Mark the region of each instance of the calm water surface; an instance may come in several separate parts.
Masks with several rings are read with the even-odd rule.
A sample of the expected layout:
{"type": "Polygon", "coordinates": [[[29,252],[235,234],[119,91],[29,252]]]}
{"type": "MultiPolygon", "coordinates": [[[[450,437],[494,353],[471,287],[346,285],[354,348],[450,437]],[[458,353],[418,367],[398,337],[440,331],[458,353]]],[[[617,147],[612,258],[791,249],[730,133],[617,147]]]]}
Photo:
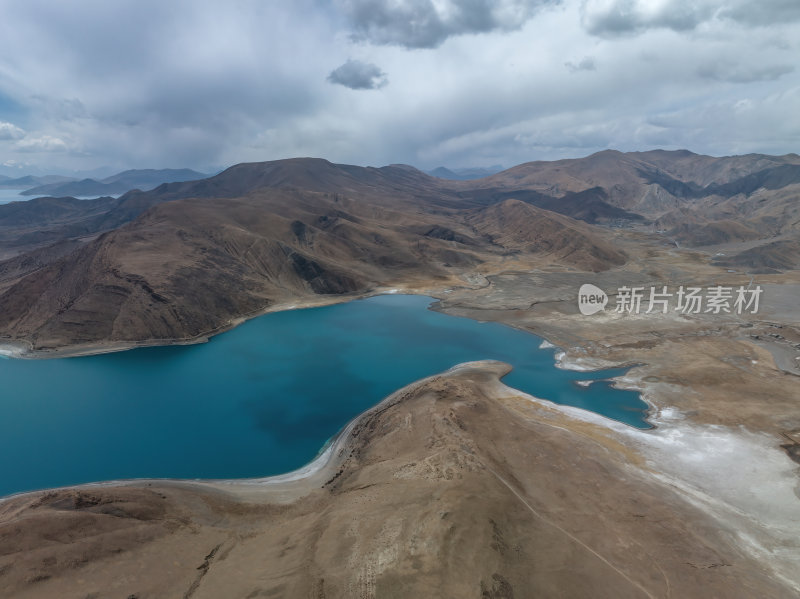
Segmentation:
{"type": "MultiPolygon", "coordinates": [[[[0,188],[0,205],[13,202],[26,201],[42,196],[28,196],[18,195],[25,189],[6,189],[0,188]]],[[[98,196],[75,196],[79,199],[93,199],[98,196]]],[[[118,197],[122,194],[109,194],[113,197],[118,197]]]]}
{"type": "Polygon", "coordinates": [[[31,199],[31,196],[25,196],[19,195],[20,192],[25,190],[23,189],[6,189],[0,188],[0,204],[4,204],[16,201],[25,201],[31,199]]]}
{"type": "Polygon", "coordinates": [[[254,477],[287,472],[310,462],[325,442],[352,418],[402,386],[465,361],[495,359],[513,364],[514,370],[503,382],[538,397],[591,410],[637,427],[648,428],[643,416],[646,406],[637,393],[613,389],[599,379],[620,375],[624,369],[585,373],[555,369],[552,349],[539,349],[540,338],[496,323],[482,323],[427,310],[431,298],[397,295],[376,297],[332,306],[268,314],[252,320],[201,345],[147,348],[97,356],[43,360],[0,359],[0,494],[109,479],[155,477],[200,478],[254,477]],[[598,379],[586,389],[575,384],[575,380],[598,379]]]}

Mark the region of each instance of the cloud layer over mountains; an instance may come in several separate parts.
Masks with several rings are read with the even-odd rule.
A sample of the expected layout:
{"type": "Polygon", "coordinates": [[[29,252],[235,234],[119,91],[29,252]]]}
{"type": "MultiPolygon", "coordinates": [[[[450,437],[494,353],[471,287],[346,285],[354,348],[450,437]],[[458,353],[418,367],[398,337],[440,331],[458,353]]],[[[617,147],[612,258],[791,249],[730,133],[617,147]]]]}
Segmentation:
{"type": "Polygon", "coordinates": [[[800,146],[800,76],[795,65],[800,43],[800,6],[794,0],[513,0],[301,0],[291,3],[188,1],[123,0],[113,3],[85,0],[63,5],[44,0],[0,0],[0,165],[48,169],[171,166],[203,168],[237,162],[309,155],[358,164],[411,163],[422,167],[512,164],[539,158],[575,157],[609,147],[625,150],[686,147],[702,153],[792,152],[800,146]]]}

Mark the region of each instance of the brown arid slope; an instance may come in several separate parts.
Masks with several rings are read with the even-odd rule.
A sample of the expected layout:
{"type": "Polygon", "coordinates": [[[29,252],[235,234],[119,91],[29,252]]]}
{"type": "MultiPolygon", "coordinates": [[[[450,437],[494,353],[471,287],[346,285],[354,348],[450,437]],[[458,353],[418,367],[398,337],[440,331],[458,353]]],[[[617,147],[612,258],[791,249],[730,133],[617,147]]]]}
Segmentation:
{"type": "Polygon", "coordinates": [[[709,222],[690,223],[683,219],[681,223],[672,228],[670,234],[682,244],[688,245],[693,247],[706,246],[723,243],[731,242],[748,241],[761,238],[763,236],[753,229],[736,221],[727,219],[709,222]]]}
{"type": "Polygon", "coordinates": [[[800,221],[800,156],[793,154],[782,156],[752,155],[724,157],[700,156],[687,151],[656,151],[623,153],[609,150],[580,159],[525,163],[478,181],[461,183],[462,193],[469,197],[498,200],[512,197],[589,222],[622,223],[633,227],[644,221],[653,221],[653,229],[667,229],[670,236],[690,245],[700,246],[758,238],[769,239],[776,235],[789,233],[797,235],[800,221]],[[740,227],[730,227],[730,221],[736,221],[740,227]]]}
{"type": "Polygon", "coordinates": [[[768,242],[742,251],[731,257],[722,256],[714,259],[715,264],[731,268],[743,268],[752,273],[772,273],[793,268],[800,263],[800,236],[795,239],[787,239],[768,242]]]}
{"type": "Polygon", "coordinates": [[[796,592],[722,525],[669,482],[652,474],[643,449],[647,432],[623,442],[602,425],[578,419],[503,386],[498,379],[508,368],[496,362],[464,365],[401,390],[351,424],[335,442],[327,460],[305,477],[222,483],[139,482],[111,487],[91,486],[25,495],[0,502],[0,583],[9,597],[21,598],[135,597],[139,599],[398,597],[484,598],[545,597],[778,599],[792,597],[796,592]]]}
{"type": "Polygon", "coordinates": [[[197,198],[159,203],[133,221],[84,244],[65,256],[54,251],[43,257],[43,249],[10,260],[0,272],[0,330],[7,341],[25,343],[34,350],[86,344],[160,342],[198,338],[231,325],[237,319],[267,310],[279,302],[289,303],[321,296],[344,296],[369,292],[380,286],[426,284],[442,286],[479,264],[497,262],[509,255],[539,256],[550,262],[592,271],[622,264],[626,257],[604,240],[601,229],[512,200],[487,209],[453,210],[411,198],[398,198],[398,207],[332,193],[266,188],[239,198],[197,198]],[[505,225],[514,221],[515,232],[505,225]]]}
{"type": "Polygon", "coordinates": [[[739,194],[748,194],[763,187],[775,190],[797,182],[800,175],[800,156],[791,154],[784,156],[749,155],[718,158],[698,155],[687,151],[661,151],[624,153],[613,150],[606,150],[584,158],[546,162],[542,161],[525,163],[475,182],[461,183],[462,187],[509,189],[530,189],[559,198],[566,192],[579,192],[598,187],[608,191],[608,200],[612,205],[650,216],[656,214],[669,204],[677,205],[683,201],[713,195],[729,197],[739,194]]]}
{"type": "Polygon", "coordinates": [[[786,165],[800,165],[800,156],[793,154],[778,156],[753,154],[716,157],[701,155],[685,150],[670,151],[660,150],[652,150],[643,152],[630,152],[628,155],[639,159],[667,173],[678,180],[688,183],[693,182],[703,187],[716,184],[720,185],[744,178],[758,172],[762,172],[786,165]]]}
{"type": "MultiPolygon", "coordinates": [[[[303,158],[236,165],[213,177],[196,181],[165,184],[149,192],[132,191],[120,197],[88,202],[65,198],[46,198],[0,206],[0,258],[10,258],[68,240],[86,242],[135,220],[150,208],[170,201],[192,199],[233,199],[268,190],[327,193],[406,214],[446,215],[488,207],[512,199],[589,223],[631,228],[652,234],[661,229],[678,243],[700,246],[757,239],[768,241],[781,234],[797,238],[799,225],[800,157],[792,154],[784,156],[748,155],[716,158],[683,151],[626,152],[604,151],[581,159],[525,163],[489,177],[470,181],[451,181],[429,176],[405,164],[377,168],[335,164],[321,159],[303,158]]],[[[9,285],[7,279],[0,281],[0,288],[9,285]]],[[[800,264],[793,262],[788,267],[797,268],[800,264]]]]}
{"type": "Polygon", "coordinates": [[[250,316],[286,304],[332,300],[385,287],[441,288],[477,270],[495,272],[509,259],[538,257],[538,263],[594,272],[619,267],[627,259],[621,245],[629,246],[628,257],[649,252],[636,239],[711,248],[704,260],[754,274],[800,268],[800,255],[794,250],[800,221],[796,156],[701,157],[687,152],[624,153],[609,151],[576,160],[528,163],[477,181],[445,181],[403,165],[366,168],[307,158],[237,165],[209,179],[163,185],[149,192],[133,191],[119,198],[87,202],[65,199],[43,199],[0,207],[0,249],[13,255],[0,264],[0,339],[16,347],[42,349],[81,345],[90,351],[102,344],[126,345],[200,339],[250,316]],[[571,218],[609,224],[624,228],[592,227],[571,218]]]}
{"type": "Polygon", "coordinates": [[[0,252],[7,255],[73,237],[87,237],[111,230],[131,221],[153,206],[176,199],[197,198],[237,198],[262,189],[287,189],[328,192],[358,197],[377,205],[397,206],[408,200],[415,201],[422,199],[431,206],[449,205],[461,208],[468,203],[440,181],[408,166],[401,165],[373,168],[334,164],[322,159],[302,158],[236,165],[211,178],[192,181],[164,184],[148,192],[133,190],[119,197],[85,201],[72,198],[39,198],[29,201],[0,205],[0,252]]]}
{"type": "Polygon", "coordinates": [[[27,250],[39,248],[68,239],[98,232],[94,223],[102,218],[118,204],[118,200],[111,198],[99,198],[95,200],[80,200],[73,198],[53,198],[45,197],[26,201],[13,202],[0,206],[0,259],[12,257],[27,250]]]}
{"type": "MultiPolygon", "coordinates": [[[[608,150],[584,158],[546,162],[529,162],[482,179],[463,181],[437,179],[407,165],[392,165],[379,168],[334,164],[322,159],[302,158],[236,165],[213,177],[196,181],[165,184],[149,192],[132,191],[115,200],[109,197],[99,204],[71,200],[70,219],[64,220],[65,207],[54,210],[53,203],[63,204],[69,200],[46,198],[0,207],[0,243],[20,247],[38,242],[34,238],[10,239],[3,233],[12,220],[26,219],[40,227],[40,243],[65,235],[107,230],[129,221],[149,207],[169,200],[194,197],[211,198],[237,198],[257,189],[302,189],[311,191],[336,192],[385,205],[397,205],[407,200],[423,200],[431,206],[458,208],[484,206],[513,197],[552,210],[583,219],[626,220],[656,219],[673,210],[700,207],[704,210],[732,200],[750,211],[759,211],[774,200],[786,205],[785,190],[800,183],[800,157],[793,154],[782,156],[751,155],[723,157],[702,156],[686,151],[619,152],[608,150]],[[105,216],[96,219],[100,206],[105,216]]],[[[796,190],[789,194],[797,198],[796,190]]]]}
{"type": "Polygon", "coordinates": [[[646,165],[629,155],[616,151],[609,150],[597,153],[583,159],[571,159],[548,162],[542,161],[525,163],[479,181],[481,186],[502,189],[531,189],[552,197],[560,197],[569,192],[580,192],[591,188],[600,187],[610,192],[609,202],[615,206],[628,209],[635,207],[643,194],[646,183],[640,172],[646,165]]]}
{"type": "Polygon", "coordinates": [[[619,266],[626,261],[626,256],[600,235],[590,233],[587,227],[573,219],[538,208],[517,200],[511,199],[478,211],[468,217],[468,221],[480,235],[486,236],[495,244],[514,251],[543,253],[552,257],[553,261],[590,271],[605,270],[612,266],[619,266]]]}

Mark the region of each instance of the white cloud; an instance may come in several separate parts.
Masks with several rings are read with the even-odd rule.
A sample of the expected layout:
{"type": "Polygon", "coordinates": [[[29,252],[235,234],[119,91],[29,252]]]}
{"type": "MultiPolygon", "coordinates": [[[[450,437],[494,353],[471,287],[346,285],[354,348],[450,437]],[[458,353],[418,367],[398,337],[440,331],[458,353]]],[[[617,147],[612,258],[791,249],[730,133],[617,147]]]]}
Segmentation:
{"type": "Polygon", "coordinates": [[[27,152],[61,152],[67,150],[68,146],[62,139],[48,135],[42,135],[34,137],[26,137],[17,142],[17,146],[20,151],[27,152]]]}
{"type": "Polygon", "coordinates": [[[210,0],[121,0],[113,3],[77,0],[68,7],[46,0],[0,1],[0,121],[29,131],[0,145],[0,162],[25,158],[70,169],[188,166],[197,168],[302,155],[372,166],[400,161],[425,167],[512,164],[534,159],[584,155],[601,148],[646,149],[655,145],[729,154],[740,148],[772,154],[798,150],[800,139],[795,117],[800,111],[800,71],[795,66],[800,46],[800,24],[791,18],[795,0],[747,4],[739,0],[566,0],[562,2],[458,0],[298,0],[290,4],[243,0],[226,5],[210,0]],[[746,115],[731,108],[744,99],[751,103],[746,115]],[[411,22],[400,18],[405,10],[426,18],[411,22]],[[352,93],[379,87],[381,92],[352,93]]]}
{"type": "Polygon", "coordinates": [[[21,139],[25,134],[24,130],[9,122],[0,121],[0,140],[14,140],[21,139]]]}

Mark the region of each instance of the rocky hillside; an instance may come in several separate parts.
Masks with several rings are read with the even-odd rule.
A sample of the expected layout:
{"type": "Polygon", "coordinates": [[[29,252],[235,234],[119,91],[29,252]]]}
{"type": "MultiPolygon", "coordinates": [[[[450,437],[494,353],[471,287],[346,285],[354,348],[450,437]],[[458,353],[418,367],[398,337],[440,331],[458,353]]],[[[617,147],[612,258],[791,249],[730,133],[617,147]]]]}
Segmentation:
{"type": "Polygon", "coordinates": [[[800,239],[800,156],[773,157],[757,155],[717,158],[682,152],[621,153],[608,150],[583,159],[527,163],[482,179],[466,181],[439,180],[404,164],[377,168],[346,165],[308,158],[236,165],[209,179],[164,184],[148,192],[132,191],[118,198],[83,201],[67,198],[44,198],[0,207],[0,302],[0,335],[7,340],[25,340],[40,348],[92,342],[183,339],[213,331],[242,316],[292,298],[367,292],[375,287],[422,280],[439,285],[485,262],[536,257],[542,261],[591,272],[616,267],[627,261],[608,226],[637,229],[641,235],[666,236],[670,243],[699,247],[729,243],[717,265],[758,273],[800,268],[800,254],[794,250],[800,239]]]}
{"type": "Polygon", "coordinates": [[[263,188],[237,198],[197,198],[160,202],[126,224],[72,249],[63,244],[35,250],[0,265],[0,300],[5,308],[0,315],[0,329],[7,338],[27,341],[38,349],[85,343],[186,339],[212,332],[240,317],[262,310],[277,302],[322,295],[360,294],[377,286],[444,281],[483,262],[510,255],[533,256],[587,270],[602,270],[622,263],[626,258],[602,239],[602,232],[584,223],[511,200],[490,209],[448,210],[409,197],[397,199],[397,207],[389,207],[390,202],[359,199],[343,195],[286,188],[263,188]],[[521,230],[511,235],[498,233],[510,221],[517,222],[521,230]]]}

